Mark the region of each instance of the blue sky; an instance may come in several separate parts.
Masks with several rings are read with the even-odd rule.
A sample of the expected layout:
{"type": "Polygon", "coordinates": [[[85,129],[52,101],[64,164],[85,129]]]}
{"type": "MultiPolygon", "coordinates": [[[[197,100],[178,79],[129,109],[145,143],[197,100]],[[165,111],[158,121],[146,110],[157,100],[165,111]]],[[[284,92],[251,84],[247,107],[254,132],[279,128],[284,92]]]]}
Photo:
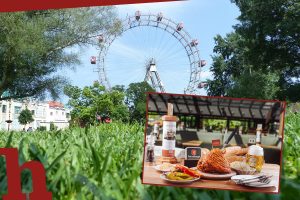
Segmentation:
{"type": "MultiPolygon", "coordinates": [[[[113,43],[109,50],[106,60],[106,66],[108,77],[112,85],[119,84],[127,85],[131,82],[138,82],[143,81],[145,74],[145,64],[147,59],[153,57],[157,60],[157,69],[166,88],[167,92],[178,93],[182,93],[188,82],[190,72],[188,63],[188,59],[180,43],[169,34],[154,28],[145,27],[133,29],[126,32],[113,43]]],[[[238,23],[236,19],[239,14],[238,8],[228,0],[189,0],[189,1],[158,3],[123,5],[117,6],[118,14],[120,18],[124,18],[128,15],[134,15],[135,11],[139,10],[143,13],[150,13],[155,14],[159,12],[163,13],[165,17],[169,18],[176,22],[183,22],[185,30],[194,38],[199,39],[200,58],[207,61],[206,67],[202,68],[201,79],[205,80],[212,77],[209,68],[212,62],[211,56],[213,53],[214,42],[213,38],[218,34],[224,36],[233,30],[232,26],[238,23]]],[[[98,79],[98,74],[94,71],[95,65],[91,65],[89,61],[91,55],[98,55],[98,51],[94,46],[84,49],[81,55],[81,64],[77,67],[75,71],[65,70],[61,72],[67,75],[72,84],[81,87],[91,85],[94,81],[98,79]]],[[[202,89],[199,94],[205,95],[207,93],[202,89]]],[[[61,99],[65,102],[66,98],[61,99]]]]}

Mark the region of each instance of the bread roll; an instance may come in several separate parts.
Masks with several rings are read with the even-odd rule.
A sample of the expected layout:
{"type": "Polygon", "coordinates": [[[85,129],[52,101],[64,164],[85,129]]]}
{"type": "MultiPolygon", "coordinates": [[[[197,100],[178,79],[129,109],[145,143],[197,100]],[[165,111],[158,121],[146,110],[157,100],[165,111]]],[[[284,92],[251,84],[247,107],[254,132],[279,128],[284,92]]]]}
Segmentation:
{"type": "Polygon", "coordinates": [[[245,157],[241,156],[232,155],[228,156],[225,156],[225,159],[230,163],[234,162],[235,161],[244,161],[245,159],[245,157]]]}
{"type": "Polygon", "coordinates": [[[225,154],[231,155],[235,155],[240,156],[238,155],[243,155],[247,154],[248,150],[248,148],[242,148],[238,146],[233,146],[235,147],[231,147],[225,148],[225,154]]]}

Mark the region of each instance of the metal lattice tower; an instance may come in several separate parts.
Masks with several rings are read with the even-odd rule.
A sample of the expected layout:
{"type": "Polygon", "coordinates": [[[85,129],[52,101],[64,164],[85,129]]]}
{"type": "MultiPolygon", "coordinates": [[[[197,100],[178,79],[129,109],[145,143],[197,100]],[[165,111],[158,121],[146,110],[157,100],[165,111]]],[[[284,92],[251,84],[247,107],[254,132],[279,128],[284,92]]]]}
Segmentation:
{"type": "Polygon", "coordinates": [[[146,67],[146,74],[144,80],[145,81],[149,83],[156,91],[165,92],[165,89],[161,80],[159,76],[154,58],[152,58],[149,63],[146,67]]]}

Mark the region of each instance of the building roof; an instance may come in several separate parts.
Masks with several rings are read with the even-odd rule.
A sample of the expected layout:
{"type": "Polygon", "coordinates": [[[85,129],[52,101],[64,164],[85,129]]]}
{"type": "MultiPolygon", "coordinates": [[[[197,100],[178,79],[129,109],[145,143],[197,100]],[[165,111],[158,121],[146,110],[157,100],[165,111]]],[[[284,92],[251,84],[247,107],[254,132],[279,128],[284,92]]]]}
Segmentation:
{"type": "Polygon", "coordinates": [[[50,101],[48,102],[49,106],[49,107],[56,108],[64,108],[64,105],[62,103],[54,101],[50,101]]]}
{"type": "Polygon", "coordinates": [[[283,102],[277,101],[273,101],[250,99],[242,99],[223,97],[209,97],[203,96],[181,95],[170,94],[154,93],[149,93],[148,102],[148,112],[153,112],[159,114],[167,114],[167,103],[173,103],[173,109],[174,115],[181,116],[185,116],[189,115],[198,116],[205,118],[221,118],[225,119],[248,120],[263,120],[267,122],[279,122],[280,118],[280,115],[283,110],[283,102]]]}

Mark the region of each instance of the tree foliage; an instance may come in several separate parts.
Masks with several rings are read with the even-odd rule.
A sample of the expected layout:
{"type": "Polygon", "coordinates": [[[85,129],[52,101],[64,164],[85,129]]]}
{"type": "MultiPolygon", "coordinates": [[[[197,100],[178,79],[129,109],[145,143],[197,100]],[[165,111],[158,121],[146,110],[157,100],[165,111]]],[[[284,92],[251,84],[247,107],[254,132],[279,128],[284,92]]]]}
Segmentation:
{"type": "Polygon", "coordinates": [[[142,122],[145,120],[146,114],[146,92],[154,92],[155,90],[146,82],[140,82],[136,83],[131,83],[126,90],[126,104],[128,105],[130,113],[130,117],[131,121],[135,121],[142,122]]]}
{"type": "Polygon", "coordinates": [[[69,100],[68,105],[72,107],[71,116],[73,120],[79,120],[80,123],[87,124],[93,124],[96,120],[96,114],[102,115],[106,115],[110,116],[113,120],[128,121],[129,115],[128,109],[124,102],[124,98],[125,94],[119,91],[115,90],[110,91],[106,91],[104,87],[99,84],[98,82],[94,82],[93,86],[87,86],[82,89],[76,86],[69,85],[65,87],[64,92],[70,99],[69,100]]]}
{"type": "Polygon", "coordinates": [[[31,111],[26,108],[27,109],[22,110],[19,115],[18,120],[20,124],[25,125],[26,125],[34,121],[31,111]]]}
{"type": "Polygon", "coordinates": [[[40,96],[48,92],[54,97],[57,97],[62,90],[62,86],[68,82],[64,77],[55,75],[59,69],[69,66],[74,67],[74,65],[79,63],[78,56],[78,47],[83,47],[89,44],[94,44],[95,39],[92,37],[104,32],[118,33],[119,29],[119,22],[116,18],[114,7],[90,7],[92,8],[64,9],[40,11],[1,13],[0,16],[0,96],[6,91],[10,92],[11,96],[7,97],[0,97],[0,99],[13,98],[20,98],[30,96],[40,96]]]}
{"type": "Polygon", "coordinates": [[[300,65],[300,42],[299,33],[300,27],[298,21],[300,21],[300,5],[299,1],[293,0],[269,0],[265,1],[253,0],[232,0],[238,6],[241,12],[240,16],[238,17],[239,23],[234,26],[234,32],[228,34],[224,37],[218,35],[214,38],[216,44],[214,48],[213,63],[210,70],[213,72],[214,80],[209,80],[207,89],[209,95],[224,96],[247,97],[274,99],[272,98],[285,99],[295,101],[300,99],[300,93],[293,92],[300,88],[300,65]]]}

